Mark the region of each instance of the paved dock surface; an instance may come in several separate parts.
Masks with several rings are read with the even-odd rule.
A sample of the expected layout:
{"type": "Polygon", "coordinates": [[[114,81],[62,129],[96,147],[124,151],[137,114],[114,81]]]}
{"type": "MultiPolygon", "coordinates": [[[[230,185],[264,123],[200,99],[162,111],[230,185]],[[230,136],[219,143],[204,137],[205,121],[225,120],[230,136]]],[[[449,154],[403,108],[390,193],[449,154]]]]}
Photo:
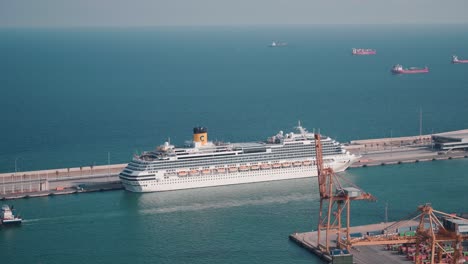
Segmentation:
{"type": "Polygon", "coordinates": [[[37,197],[49,195],[56,195],[81,192],[90,192],[98,190],[113,190],[122,188],[118,175],[127,164],[114,164],[112,165],[59,169],[34,171],[16,172],[0,174],[0,199],[14,199],[28,197],[37,197]]]}
{"type": "Polygon", "coordinates": [[[363,152],[352,150],[350,152],[361,157],[356,162],[352,164],[350,168],[365,167],[387,165],[391,165],[407,163],[411,163],[431,161],[455,159],[468,158],[468,152],[462,151],[439,152],[432,149],[431,146],[411,146],[413,147],[390,148],[385,148],[385,149],[363,152]]]}
{"type": "MultiPolygon", "coordinates": [[[[353,254],[353,259],[354,263],[359,264],[384,263],[408,263],[404,255],[399,255],[394,252],[390,251],[384,249],[384,246],[359,246],[351,249],[350,253],[353,254]]],[[[324,260],[324,261],[331,262],[331,256],[328,254],[320,251],[317,247],[317,231],[312,232],[296,233],[290,235],[290,239],[292,240],[302,247],[313,253],[324,260]]],[[[390,222],[386,223],[382,223],[351,227],[350,229],[350,233],[360,233],[365,234],[370,231],[382,230],[387,227],[395,223],[396,222],[390,222]]],[[[330,236],[329,244],[331,248],[336,247],[337,234],[330,236]]],[[[406,227],[415,226],[419,223],[416,221],[408,221],[398,226],[401,227],[406,227]]],[[[325,245],[325,232],[322,230],[321,237],[321,244],[325,245]]],[[[396,228],[388,231],[396,233],[396,228]]]]}
{"type": "Polygon", "coordinates": [[[386,250],[383,246],[365,246],[367,247],[362,247],[351,249],[351,254],[353,254],[353,262],[357,264],[374,264],[378,263],[383,264],[406,263],[413,263],[406,259],[405,255],[398,254],[395,252],[386,250]]]}

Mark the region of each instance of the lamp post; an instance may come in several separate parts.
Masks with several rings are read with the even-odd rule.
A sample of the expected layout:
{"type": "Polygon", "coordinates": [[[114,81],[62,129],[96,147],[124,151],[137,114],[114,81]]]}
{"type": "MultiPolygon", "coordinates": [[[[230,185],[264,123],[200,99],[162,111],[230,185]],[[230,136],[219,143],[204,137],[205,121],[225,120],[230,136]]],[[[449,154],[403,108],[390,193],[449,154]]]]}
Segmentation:
{"type": "Polygon", "coordinates": [[[110,173],[110,152],[108,152],[108,174],[107,181],[109,181],[110,173]]]}
{"type": "Polygon", "coordinates": [[[391,137],[390,142],[390,156],[392,156],[392,145],[393,141],[392,143],[393,139],[392,130],[390,130],[390,139],[391,137]]]}
{"type": "MultiPolygon", "coordinates": [[[[16,181],[17,172],[18,170],[17,166],[17,162],[20,157],[21,156],[17,156],[15,159],[15,167],[14,180],[12,184],[12,192],[16,191],[15,190],[15,186],[14,182],[16,181]]],[[[22,188],[22,182],[20,183],[21,185],[22,188]]]]}

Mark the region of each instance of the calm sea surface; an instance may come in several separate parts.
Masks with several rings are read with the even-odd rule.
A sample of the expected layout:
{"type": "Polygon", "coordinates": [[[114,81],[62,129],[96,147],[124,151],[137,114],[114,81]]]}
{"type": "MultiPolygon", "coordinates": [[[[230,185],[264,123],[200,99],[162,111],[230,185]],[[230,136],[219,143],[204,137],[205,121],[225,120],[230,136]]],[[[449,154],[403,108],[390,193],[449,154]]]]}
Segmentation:
{"type": "MultiPolygon", "coordinates": [[[[193,125],[208,126],[210,139],[235,142],[265,139],[281,130],[290,131],[299,119],[309,130],[320,128],[323,133],[344,142],[355,139],[419,134],[419,110],[423,110],[423,134],[468,128],[468,65],[450,65],[451,54],[468,59],[468,26],[304,26],[300,27],[109,29],[0,30],[0,172],[14,171],[16,161],[18,170],[58,168],[107,163],[107,152],[111,153],[111,163],[127,162],[134,153],[153,148],[170,137],[171,143],[180,144],[190,139],[193,125]],[[406,66],[430,66],[430,74],[393,76],[389,69],[396,63],[406,66]],[[352,47],[377,49],[377,56],[350,56],[352,47]],[[268,48],[272,40],[288,42],[288,47],[268,48]]],[[[27,221],[19,228],[0,229],[0,255],[5,263],[183,263],[321,263],[316,258],[288,241],[287,237],[291,232],[315,229],[318,200],[316,178],[161,193],[137,194],[120,191],[12,201],[27,221]]],[[[344,174],[380,199],[375,203],[355,203],[353,222],[359,224],[383,221],[384,203],[389,203],[389,220],[398,220],[414,211],[417,205],[430,201],[438,210],[450,212],[468,211],[468,160],[447,161],[349,170],[344,174]]]]}

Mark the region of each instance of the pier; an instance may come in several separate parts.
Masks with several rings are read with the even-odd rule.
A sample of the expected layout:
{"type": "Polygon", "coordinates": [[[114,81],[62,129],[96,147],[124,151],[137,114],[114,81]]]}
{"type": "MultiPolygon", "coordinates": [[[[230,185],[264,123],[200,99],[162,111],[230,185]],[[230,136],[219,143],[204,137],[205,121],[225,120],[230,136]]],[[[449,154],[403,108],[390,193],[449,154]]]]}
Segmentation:
{"type": "MultiPolygon", "coordinates": [[[[112,164],[99,166],[90,166],[32,171],[0,173],[0,199],[11,199],[82,192],[122,189],[118,176],[127,164],[112,164]]],[[[434,148],[433,135],[420,135],[422,136],[401,137],[359,140],[353,140],[344,146],[346,150],[360,157],[350,168],[391,165],[441,160],[468,158],[468,151],[453,149],[441,151],[434,148]]],[[[468,139],[468,129],[437,134],[442,136],[461,135],[468,139]]]]}
{"type": "Polygon", "coordinates": [[[345,149],[354,154],[360,156],[359,160],[351,165],[350,168],[389,165],[430,161],[468,158],[468,129],[442,133],[431,135],[425,135],[406,137],[372,139],[360,140],[354,140],[345,145],[345,149]],[[433,141],[436,138],[443,137],[449,138],[452,137],[460,142],[452,143],[452,147],[448,148],[443,146],[433,147],[438,143],[433,141]]]}
{"type": "Polygon", "coordinates": [[[47,170],[31,171],[4,173],[0,174],[0,199],[12,199],[38,197],[52,195],[58,195],[76,193],[113,190],[123,189],[119,179],[118,175],[127,164],[112,164],[114,165],[90,166],[74,168],[67,168],[47,170]]]}
{"type": "MultiPolygon", "coordinates": [[[[378,246],[372,245],[374,246],[366,246],[354,247],[348,252],[353,255],[353,263],[359,264],[374,263],[390,264],[391,263],[409,263],[406,255],[397,254],[395,251],[387,250],[387,247],[383,245],[378,246]]],[[[330,253],[325,252],[318,247],[317,238],[317,231],[311,231],[313,232],[298,233],[294,233],[289,236],[290,240],[321,258],[323,260],[329,263],[333,263],[333,257],[330,253]]],[[[349,232],[356,234],[361,234],[365,237],[370,232],[374,232],[377,230],[383,230],[388,227],[393,225],[397,222],[389,222],[387,223],[383,223],[359,226],[351,227],[349,232]]],[[[407,228],[408,230],[412,226],[417,226],[418,222],[416,221],[409,221],[404,225],[400,225],[399,228],[407,228]]],[[[336,246],[336,236],[329,241],[329,242],[334,249],[336,246]]],[[[321,245],[325,244],[324,237],[325,239],[325,231],[322,231],[321,238],[321,245]]],[[[401,244],[405,243],[406,236],[401,236],[401,244]]],[[[397,233],[397,228],[393,232],[397,233]]]]}

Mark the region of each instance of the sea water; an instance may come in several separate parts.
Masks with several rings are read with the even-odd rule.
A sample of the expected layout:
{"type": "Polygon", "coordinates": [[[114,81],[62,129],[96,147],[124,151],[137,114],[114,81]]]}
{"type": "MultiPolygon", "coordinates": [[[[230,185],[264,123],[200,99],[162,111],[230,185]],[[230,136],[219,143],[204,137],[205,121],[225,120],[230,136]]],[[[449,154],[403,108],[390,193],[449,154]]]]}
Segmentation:
{"type": "MultiPolygon", "coordinates": [[[[178,146],[191,138],[192,126],[208,126],[210,139],[234,142],[262,140],[282,130],[291,131],[299,119],[308,130],[316,129],[343,142],[355,139],[419,134],[422,111],[422,132],[426,134],[466,128],[468,123],[467,66],[450,64],[451,55],[468,58],[468,28],[461,26],[314,26],[99,29],[1,29],[0,34],[0,137],[0,171],[28,170],[106,164],[109,152],[113,163],[127,162],[133,154],[152,149],[167,139],[178,146]],[[428,65],[429,74],[393,76],[389,71],[394,64],[402,64],[406,67],[428,65]],[[351,56],[351,48],[377,48],[377,56],[351,56]],[[289,42],[286,47],[269,48],[271,41],[289,42]]],[[[272,263],[322,263],[317,258],[288,240],[288,234],[316,229],[318,199],[316,178],[157,193],[137,194],[121,191],[50,197],[10,201],[25,220],[19,228],[0,228],[0,255],[5,263],[272,263]]],[[[376,203],[356,202],[352,208],[352,224],[365,224],[384,221],[384,209],[387,202],[389,221],[399,220],[414,212],[419,204],[430,202],[436,209],[447,212],[467,212],[467,159],[347,170],[344,175],[378,198],[376,203]]]]}
{"type": "Polygon", "coordinates": [[[150,150],[167,140],[178,146],[191,139],[193,126],[208,126],[209,139],[234,142],[263,140],[281,130],[288,132],[301,120],[304,128],[315,129],[340,141],[380,137],[418,135],[420,128],[420,112],[422,112],[422,133],[427,134],[467,128],[468,112],[467,65],[451,65],[451,55],[456,54],[461,58],[468,58],[468,27],[453,25],[431,26],[324,26],[161,28],[117,29],[1,29],[0,34],[0,124],[0,172],[15,171],[15,159],[18,171],[108,164],[108,152],[112,163],[128,162],[134,153],[150,150]],[[394,64],[430,67],[430,74],[392,75],[389,71],[394,64]],[[351,48],[373,48],[378,51],[376,56],[351,56],[351,48]],[[289,43],[286,47],[269,48],[272,40],[289,43]]]}
{"type": "MultiPolygon", "coordinates": [[[[317,229],[317,218],[319,199],[317,177],[302,179],[165,192],[140,194],[123,191],[115,191],[26,199],[10,201],[25,220],[20,227],[0,228],[0,252],[4,263],[216,263],[322,263],[320,259],[287,239],[293,232],[305,232],[317,229]]],[[[468,159],[463,159],[354,169],[347,170],[343,175],[378,198],[376,202],[358,201],[351,203],[351,225],[367,224],[384,222],[386,204],[388,221],[403,220],[416,213],[418,205],[429,203],[437,210],[449,213],[468,211],[466,191],[468,187],[467,175],[468,159]]]]}

